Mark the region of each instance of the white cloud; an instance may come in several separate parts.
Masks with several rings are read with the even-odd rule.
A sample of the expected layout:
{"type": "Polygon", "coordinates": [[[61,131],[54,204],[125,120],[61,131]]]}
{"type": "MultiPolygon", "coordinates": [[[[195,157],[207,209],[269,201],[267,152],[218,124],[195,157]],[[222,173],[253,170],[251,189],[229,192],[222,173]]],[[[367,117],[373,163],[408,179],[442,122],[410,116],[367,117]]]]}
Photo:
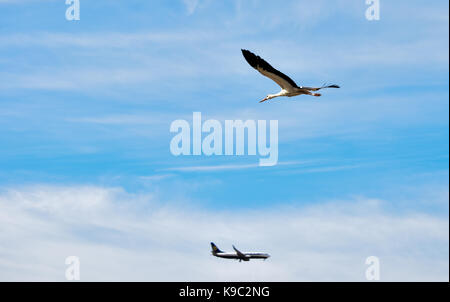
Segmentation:
{"type": "Polygon", "coordinates": [[[60,187],[56,186],[33,186],[4,189],[0,195],[0,280],[64,280],[65,258],[70,255],[79,256],[81,261],[81,277],[83,281],[98,280],[200,281],[330,281],[364,281],[365,258],[372,255],[379,256],[381,263],[381,278],[385,281],[435,280],[448,281],[448,216],[433,216],[416,213],[402,214],[389,214],[383,210],[386,201],[364,198],[347,201],[335,201],[302,208],[291,207],[255,210],[222,212],[162,203],[152,195],[128,193],[119,188],[106,188],[91,186],[60,187]],[[215,258],[210,255],[209,241],[215,241],[222,250],[231,250],[231,243],[243,250],[259,250],[269,252],[272,256],[269,260],[244,263],[215,258]]]}

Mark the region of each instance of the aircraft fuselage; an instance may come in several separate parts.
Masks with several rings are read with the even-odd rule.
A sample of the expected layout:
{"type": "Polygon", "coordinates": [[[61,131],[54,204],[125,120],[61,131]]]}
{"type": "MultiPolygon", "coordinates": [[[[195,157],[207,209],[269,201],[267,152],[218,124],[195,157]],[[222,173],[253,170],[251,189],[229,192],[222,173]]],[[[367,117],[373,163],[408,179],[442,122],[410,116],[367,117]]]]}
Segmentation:
{"type": "Polygon", "coordinates": [[[233,246],[235,253],[228,253],[221,251],[212,241],[211,243],[212,251],[212,255],[213,255],[217,257],[229,259],[235,259],[241,261],[248,261],[251,259],[266,259],[270,257],[270,255],[266,253],[250,252],[242,252],[238,250],[233,246]]]}

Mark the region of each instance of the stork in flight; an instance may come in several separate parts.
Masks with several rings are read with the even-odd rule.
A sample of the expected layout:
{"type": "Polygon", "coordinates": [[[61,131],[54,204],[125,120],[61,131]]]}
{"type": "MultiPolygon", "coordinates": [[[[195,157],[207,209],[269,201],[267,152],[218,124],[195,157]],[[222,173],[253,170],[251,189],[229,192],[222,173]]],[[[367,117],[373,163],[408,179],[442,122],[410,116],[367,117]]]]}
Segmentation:
{"type": "Polygon", "coordinates": [[[337,85],[325,85],[316,88],[312,87],[307,87],[299,86],[290,78],[286,75],[274,68],[262,58],[245,49],[241,49],[243,55],[247,62],[255,69],[263,75],[271,79],[275,82],[281,87],[281,91],[276,94],[270,94],[265,97],[260,103],[273,98],[283,96],[291,97],[304,94],[318,97],[322,95],[319,93],[314,93],[311,91],[317,91],[321,89],[328,88],[341,88],[337,85]]]}

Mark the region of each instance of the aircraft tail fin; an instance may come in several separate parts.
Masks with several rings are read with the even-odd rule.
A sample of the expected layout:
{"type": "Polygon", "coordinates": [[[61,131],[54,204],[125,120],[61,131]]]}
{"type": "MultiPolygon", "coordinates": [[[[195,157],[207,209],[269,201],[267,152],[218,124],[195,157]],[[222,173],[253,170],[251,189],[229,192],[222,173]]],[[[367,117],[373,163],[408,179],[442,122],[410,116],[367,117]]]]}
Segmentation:
{"type": "Polygon", "coordinates": [[[213,254],[216,253],[221,253],[224,251],[221,251],[212,241],[211,243],[212,252],[213,254]]]}

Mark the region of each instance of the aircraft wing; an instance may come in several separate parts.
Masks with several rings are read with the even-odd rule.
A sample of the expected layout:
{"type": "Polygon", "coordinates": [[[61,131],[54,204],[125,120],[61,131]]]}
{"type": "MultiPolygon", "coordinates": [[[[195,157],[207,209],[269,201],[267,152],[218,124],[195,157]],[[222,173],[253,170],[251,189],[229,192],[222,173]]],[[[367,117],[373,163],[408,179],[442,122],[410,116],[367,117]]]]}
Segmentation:
{"type": "Polygon", "coordinates": [[[233,244],[233,248],[236,252],[239,258],[246,259],[248,258],[245,254],[241,252],[237,249],[236,249],[234,245],[233,244]]]}

